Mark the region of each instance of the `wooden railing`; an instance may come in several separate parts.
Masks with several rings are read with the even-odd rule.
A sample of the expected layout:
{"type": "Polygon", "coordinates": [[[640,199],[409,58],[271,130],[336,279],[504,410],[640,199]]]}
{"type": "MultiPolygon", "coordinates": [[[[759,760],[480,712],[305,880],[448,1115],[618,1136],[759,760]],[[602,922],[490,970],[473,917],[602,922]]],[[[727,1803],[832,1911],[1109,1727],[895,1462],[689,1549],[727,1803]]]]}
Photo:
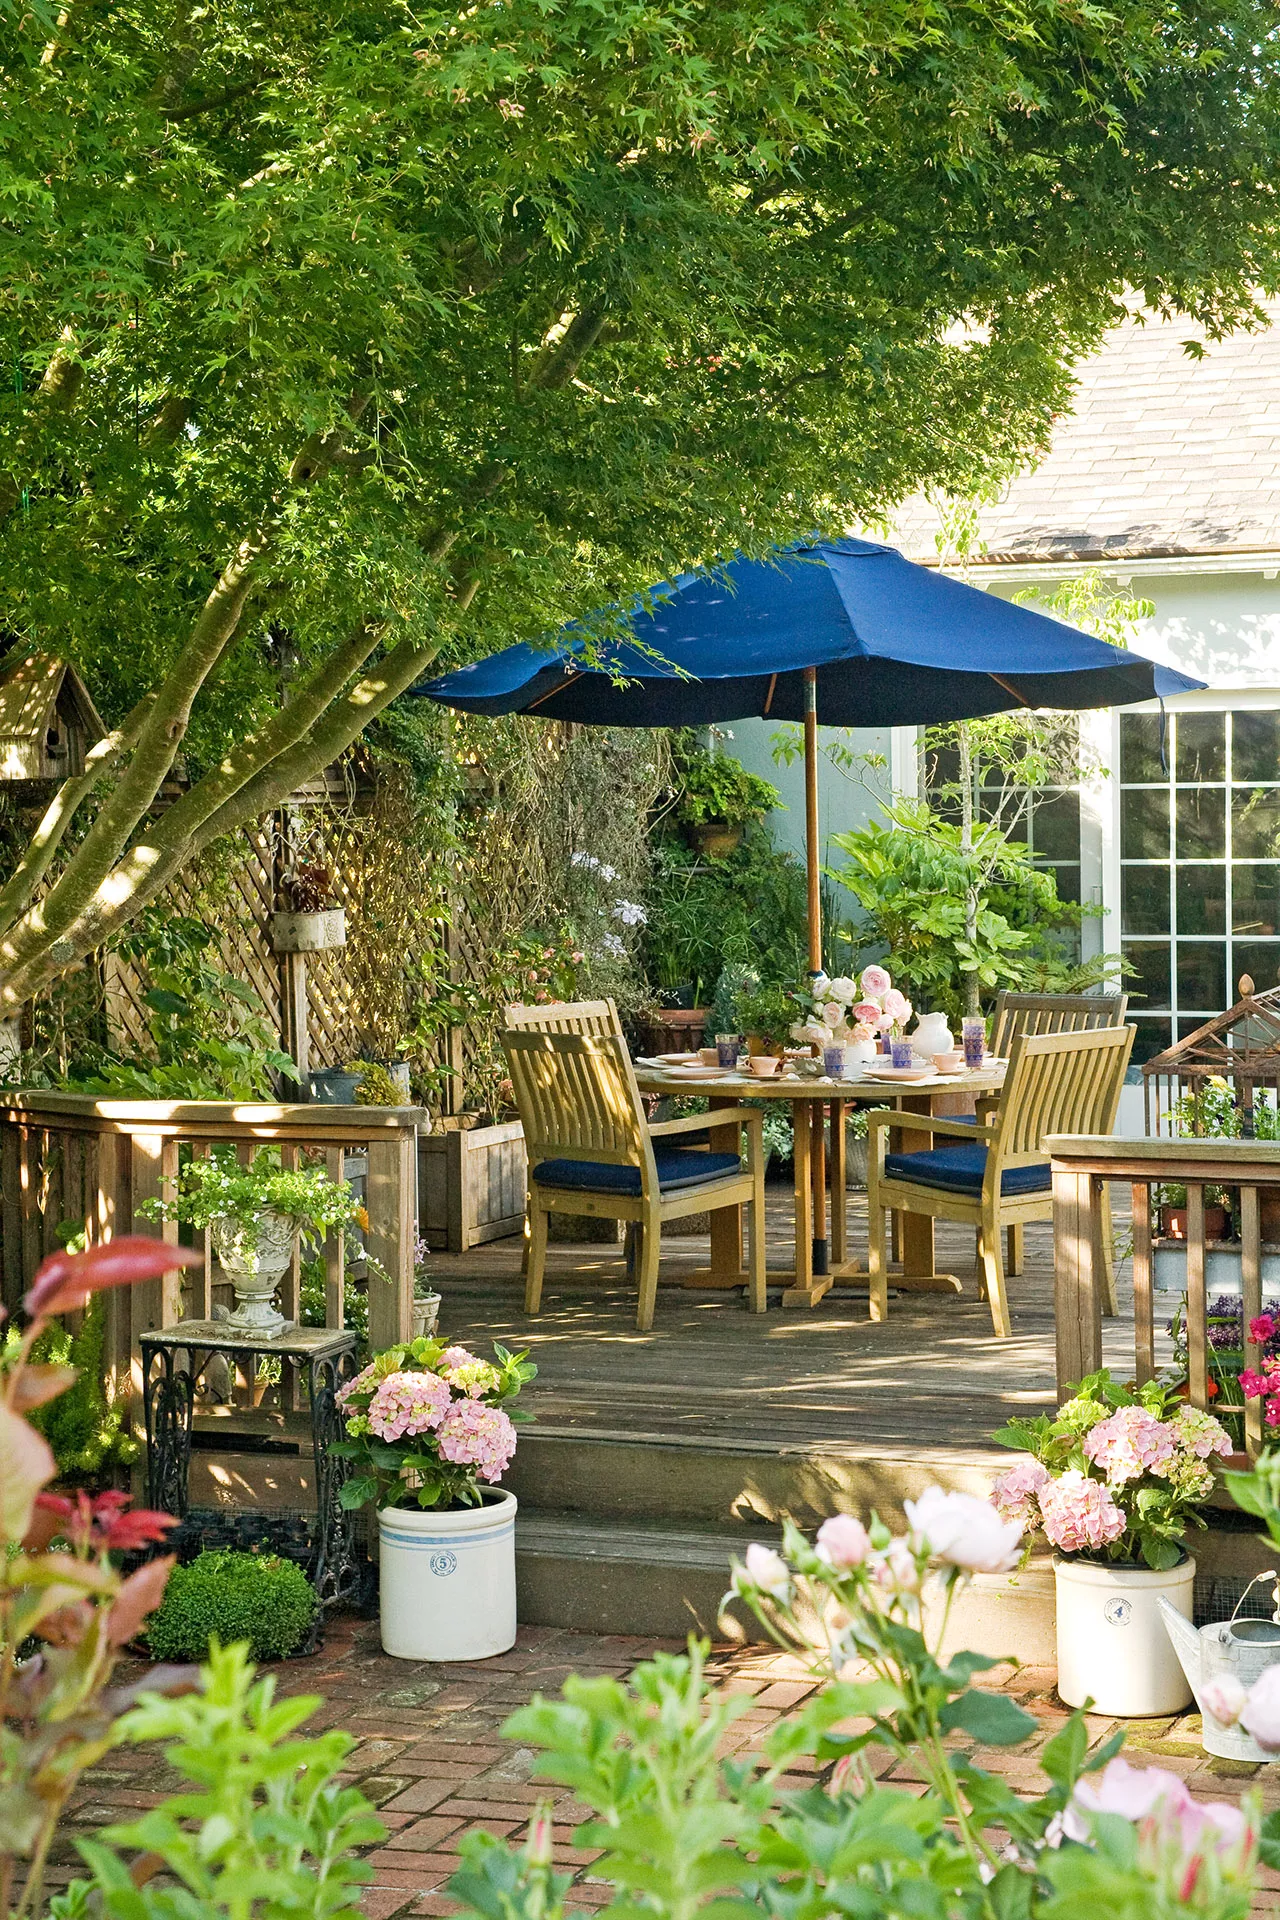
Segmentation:
{"type": "MultiPolygon", "coordinates": [[[[40,1092],[6,1096],[0,1108],[0,1221],[4,1304],[12,1311],[42,1258],[61,1244],[58,1229],[66,1222],[82,1227],[92,1245],[134,1231],[177,1242],[177,1224],[152,1222],[138,1213],[142,1202],[161,1193],[178,1171],[183,1146],[200,1156],[218,1142],[232,1142],[244,1162],[262,1145],[278,1146],[284,1167],[296,1167],[304,1154],[340,1180],[348,1151],[368,1155],[366,1247],[390,1279],[369,1281],[369,1339],[374,1350],[410,1337],[416,1219],[416,1131],[425,1116],[416,1109],[294,1104],[132,1101],[40,1092]]],[[[208,1319],[214,1303],[215,1271],[206,1233],[203,1271],[172,1272],[159,1281],[109,1293],[104,1365],[115,1392],[139,1389],[138,1335],[186,1319],[208,1319]]],[[[329,1234],[324,1244],[326,1325],[343,1326],[345,1251],[341,1232],[329,1234]]],[[[280,1305],[289,1320],[299,1316],[300,1256],[296,1241],[292,1263],[280,1286],[280,1305]]]]}
{"type": "MultiPolygon", "coordinates": [[[[1191,1404],[1242,1416],[1246,1450],[1255,1456],[1263,1445],[1262,1402],[1210,1394],[1207,1301],[1229,1280],[1242,1299],[1243,1366],[1255,1370],[1262,1364],[1261,1348],[1248,1340],[1249,1323],[1262,1313],[1264,1266],[1280,1294],[1280,1234],[1273,1250],[1263,1239],[1263,1217],[1280,1209],[1280,1142],[1198,1138],[1120,1138],[1058,1135],[1046,1141],[1052,1158],[1057,1386],[1060,1403],[1079,1379],[1102,1366],[1102,1192],[1106,1181],[1130,1184],[1133,1210],[1134,1377],[1140,1384],[1156,1374],[1156,1263],[1185,1263],[1187,1377],[1191,1404]],[[1159,1242],[1155,1229],[1153,1189],[1167,1182],[1186,1186],[1185,1238],[1159,1242]],[[1228,1187],[1237,1197],[1239,1238],[1212,1242],[1205,1236],[1205,1186],[1228,1187]]],[[[1180,1287],[1162,1289],[1171,1310],[1178,1304],[1180,1287]]]]}

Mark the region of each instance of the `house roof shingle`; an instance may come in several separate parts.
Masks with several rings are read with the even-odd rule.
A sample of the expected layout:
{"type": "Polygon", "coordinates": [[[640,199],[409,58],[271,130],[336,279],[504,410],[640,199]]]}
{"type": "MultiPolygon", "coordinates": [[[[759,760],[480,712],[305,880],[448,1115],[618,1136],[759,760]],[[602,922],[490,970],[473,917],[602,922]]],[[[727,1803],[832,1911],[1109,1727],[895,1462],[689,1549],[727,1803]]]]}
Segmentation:
{"type": "MultiPolygon", "coordinates": [[[[1056,425],[1049,453],[1035,470],[1018,476],[995,506],[984,509],[979,520],[988,563],[1280,551],[1280,307],[1280,301],[1265,303],[1274,323],[1269,329],[1205,344],[1203,359],[1184,352],[1182,341],[1204,337],[1189,321],[1130,320],[1113,331],[1097,354],[1081,365],[1075,408],[1056,425]]],[[[894,540],[913,558],[935,559],[939,514],[922,496],[906,502],[898,515],[894,540]]]]}

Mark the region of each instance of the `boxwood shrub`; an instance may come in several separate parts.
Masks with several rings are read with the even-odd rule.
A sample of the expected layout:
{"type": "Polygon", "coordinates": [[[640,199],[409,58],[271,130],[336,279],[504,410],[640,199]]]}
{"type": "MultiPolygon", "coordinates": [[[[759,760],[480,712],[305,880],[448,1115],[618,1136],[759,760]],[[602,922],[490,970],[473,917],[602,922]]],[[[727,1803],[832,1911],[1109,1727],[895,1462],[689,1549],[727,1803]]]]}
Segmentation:
{"type": "Polygon", "coordinates": [[[212,1638],[224,1646],[245,1641],[254,1660],[280,1659],[292,1653],[306,1640],[320,1603],[304,1573],[294,1563],[269,1553],[252,1553],[226,1549],[204,1551],[191,1563],[173,1570],[160,1606],[146,1631],[151,1656],[161,1660],[194,1661],[206,1659],[212,1638]]]}

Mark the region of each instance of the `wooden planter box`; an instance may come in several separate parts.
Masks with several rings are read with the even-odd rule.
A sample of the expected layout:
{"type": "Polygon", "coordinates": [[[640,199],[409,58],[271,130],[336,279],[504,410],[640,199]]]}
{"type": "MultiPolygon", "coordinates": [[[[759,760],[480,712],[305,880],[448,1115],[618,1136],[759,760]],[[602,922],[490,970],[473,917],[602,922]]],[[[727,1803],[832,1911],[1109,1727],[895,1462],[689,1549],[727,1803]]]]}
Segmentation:
{"type": "Polygon", "coordinates": [[[431,1250],[459,1253],[477,1245],[524,1231],[527,1157],[523,1133],[519,1120],[471,1128],[446,1119],[439,1130],[418,1138],[419,1193],[419,1229],[431,1250]]]}

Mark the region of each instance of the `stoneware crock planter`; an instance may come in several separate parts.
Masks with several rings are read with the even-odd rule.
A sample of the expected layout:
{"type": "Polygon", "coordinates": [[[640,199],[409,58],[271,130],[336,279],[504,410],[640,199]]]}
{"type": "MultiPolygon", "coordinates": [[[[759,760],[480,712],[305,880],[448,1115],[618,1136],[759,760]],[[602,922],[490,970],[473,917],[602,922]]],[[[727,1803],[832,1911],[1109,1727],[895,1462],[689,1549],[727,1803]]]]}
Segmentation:
{"type": "Polygon", "coordinates": [[[233,1218],[216,1219],[209,1224],[213,1248],[227,1278],[234,1284],[236,1305],[226,1324],[234,1330],[273,1339],[290,1325],[274,1303],[275,1292],[292,1256],[295,1228],[292,1217],[266,1208],[258,1214],[252,1231],[233,1218]]]}
{"type": "Polygon", "coordinates": [[[1177,1713],[1189,1705],[1193,1695],[1159,1611],[1161,1596],[1189,1620],[1192,1616],[1195,1561],[1190,1555],[1170,1570],[1060,1558],[1055,1563],[1058,1692],[1065,1703],[1076,1708],[1091,1699],[1098,1713],[1123,1717],[1150,1717],[1177,1713]]]}
{"type": "Polygon", "coordinates": [[[423,1661],[472,1661],[509,1651],[516,1637],[515,1535],[516,1497],[501,1488],[483,1488],[481,1507],[441,1512],[408,1507],[379,1510],[381,1639],[384,1651],[393,1657],[423,1661]]]}

